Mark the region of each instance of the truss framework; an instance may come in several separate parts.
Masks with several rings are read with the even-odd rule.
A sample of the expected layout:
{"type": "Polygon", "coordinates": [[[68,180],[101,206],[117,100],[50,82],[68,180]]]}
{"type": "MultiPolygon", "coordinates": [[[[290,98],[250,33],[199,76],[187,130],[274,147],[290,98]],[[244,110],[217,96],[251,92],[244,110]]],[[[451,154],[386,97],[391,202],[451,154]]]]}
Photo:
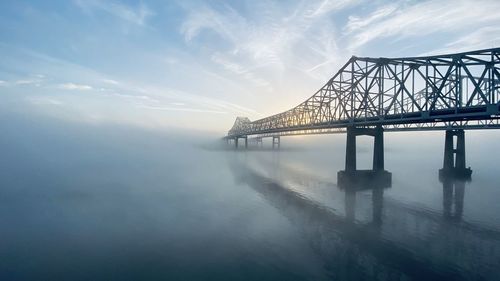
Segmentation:
{"type": "Polygon", "coordinates": [[[387,130],[397,131],[402,130],[439,130],[458,127],[467,129],[482,128],[499,128],[500,110],[500,48],[437,56],[400,58],[383,58],[353,57],[320,89],[312,96],[297,106],[284,112],[251,122],[247,117],[237,117],[227,137],[236,137],[246,135],[273,135],[312,134],[326,131],[343,132],[347,126],[383,126],[387,130]]]}

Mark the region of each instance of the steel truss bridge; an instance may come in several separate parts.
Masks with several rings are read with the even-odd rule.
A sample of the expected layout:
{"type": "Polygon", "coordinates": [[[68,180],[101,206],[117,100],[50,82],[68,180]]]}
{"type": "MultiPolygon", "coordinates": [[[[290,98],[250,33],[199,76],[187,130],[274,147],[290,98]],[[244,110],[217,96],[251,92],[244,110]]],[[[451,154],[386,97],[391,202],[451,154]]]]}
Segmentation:
{"type": "Polygon", "coordinates": [[[352,57],[325,85],[309,98],[297,106],[284,112],[254,121],[239,116],[225,138],[231,139],[253,135],[258,136],[295,135],[345,132],[348,126],[382,126],[387,131],[424,130],[440,130],[452,128],[475,129],[500,128],[499,118],[500,92],[500,48],[489,49],[462,53],[424,57],[386,58],[352,57]]]}
{"type": "Polygon", "coordinates": [[[465,167],[464,129],[500,129],[500,48],[489,49],[453,54],[422,57],[388,58],[351,57],[345,65],[321,88],[312,96],[297,106],[284,112],[254,121],[244,117],[237,117],[232,128],[224,138],[229,143],[232,139],[237,149],[239,138],[245,138],[245,147],[248,147],[248,136],[253,136],[262,143],[262,137],[273,137],[273,148],[280,143],[280,136],[314,134],[340,133],[347,132],[346,171],[356,171],[355,154],[355,138],[360,135],[369,135],[375,137],[374,170],[384,170],[383,149],[383,131],[447,130],[443,170],[456,172],[470,176],[470,170],[465,167]],[[455,150],[454,136],[458,136],[455,150]]]}

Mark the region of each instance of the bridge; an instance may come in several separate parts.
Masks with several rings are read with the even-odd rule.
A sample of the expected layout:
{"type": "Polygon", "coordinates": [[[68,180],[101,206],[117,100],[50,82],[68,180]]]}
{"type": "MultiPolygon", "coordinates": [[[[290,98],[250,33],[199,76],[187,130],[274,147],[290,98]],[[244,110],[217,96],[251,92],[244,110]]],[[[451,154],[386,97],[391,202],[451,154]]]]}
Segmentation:
{"type": "Polygon", "coordinates": [[[262,144],[262,138],[272,138],[273,149],[280,147],[280,137],[294,135],[346,133],[347,137],[345,170],[338,173],[339,182],[350,181],[361,178],[390,180],[391,175],[384,168],[384,151],[383,136],[385,131],[413,131],[442,130],[446,131],[443,167],[439,175],[466,178],[470,178],[472,170],[466,167],[465,154],[465,130],[476,129],[500,129],[500,48],[495,48],[461,53],[422,57],[389,58],[351,57],[348,61],[328,82],[309,98],[294,108],[272,116],[253,121],[245,117],[237,117],[232,128],[224,138],[237,149],[239,140],[243,138],[247,149],[249,135],[258,143],[262,144]],[[356,136],[367,135],[374,137],[373,169],[368,171],[356,170],[356,136]]]}

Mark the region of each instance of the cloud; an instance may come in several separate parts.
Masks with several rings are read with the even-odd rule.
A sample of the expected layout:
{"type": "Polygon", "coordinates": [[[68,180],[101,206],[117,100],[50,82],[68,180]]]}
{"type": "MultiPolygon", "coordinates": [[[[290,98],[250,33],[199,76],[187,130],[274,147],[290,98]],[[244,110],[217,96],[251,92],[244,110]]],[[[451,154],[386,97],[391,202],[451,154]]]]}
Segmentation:
{"type": "Polygon", "coordinates": [[[421,55],[432,55],[450,53],[463,52],[473,50],[485,49],[498,47],[500,44],[500,36],[491,36],[495,34],[500,35],[500,26],[489,26],[487,27],[480,28],[456,40],[449,43],[443,48],[439,48],[431,52],[427,52],[421,55]]]}
{"type": "MultiPolygon", "coordinates": [[[[142,88],[135,87],[131,90],[141,93],[152,95],[158,98],[158,102],[152,107],[161,107],[160,104],[166,104],[173,105],[177,108],[188,105],[197,110],[205,110],[209,112],[213,111],[218,112],[231,112],[238,115],[245,114],[255,116],[260,114],[253,109],[223,100],[209,97],[191,94],[190,93],[178,90],[166,88],[156,88],[152,86],[142,88]]],[[[171,108],[171,106],[164,106],[167,108],[171,108]]]]}
{"type": "Polygon", "coordinates": [[[340,64],[343,57],[338,51],[334,29],[333,14],[343,9],[358,4],[360,0],[322,1],[300,1],[295,7],[279,2],[251,2],[249,11],[263,11],[258,13],[244,14],[227,5],[217,8],[207,5],[189,9],[187,18],[182,25],[180,31],[189,46],[198,43],[195,39],[205,32],[207,36],[215,36],[219,38],[212,40],[203,37],[203,46],[205,50],[212,50],[211,61],[236,74],[240,77],[258,86],[265,86],[270,92],[275,90],[274,85],[285,83],[283,80],[290,71],[300,71],[316,79],[325,79],[325,75],[316,73],[324,70],[322,66],[330,65],[334,62],[340,64]],[[222,51],[220,39],[231,47],[222,51]]]}
{"type": "Polygon", "coordinates": [[[269,82],[261,78],[257,77],[257,75],[249,70],[249,69],[235,62],[229,60],[219,53],[212,54],[211,60],[216,63],[220,65],[225,69],[239,75],[249,81],[258,86],[269,86],[269,91],[272,90],[269,82]]]}
{"type": "Polygon", "coordinates": [[[119,83],[120,82],[110,79],[102,79],[102,82],[113,85],[118,85],[119,83]]]}
{"type": "Polygon", "coordinates": [[[41,79],[20,79],[22,80],[17,80],[15,81],[15,85],[35,85],[36,87],[40,87],[43,80],[41,79]]]}
{"type": "Polygon", "coordinates": [[[319,16],[325,14],[350,6],[357,3],[362,1],[352,0],[323,0],[313,13],[312,12],[311,17],[319,16]]]}
{"type": "Polygon", "coordinates": [[[23,85],[32,84],[38,82],[35,80],[19,80],[15,81],[15,84],[19,85],[23,85]]]}
{"type": "Polygon", "coordinates": [[[141,2],[137,7],[132,7],[128,5],[114,1],[92,0],[75,0],[76,4],[80,7],[86,11],[99,10],[104,11],[121,19],[138,25],[144,25],[149,17],[153,15],[153,13],[145,4],[141,2]]]}
{"type": "Polygon", "coordinates": [[[59,83],[58,88],[65,90],[77,90],[81,91],[92,90],[93,88],[93,87],[89,85],[70,83],[63,83],[65,84],[60,84],[59,83]]]}
{"type": "Polygon", "coordinates": [[[159,100],[146,95],[140,95],[126,94],[116,93],[112,93],[108,95],[111,96],[127,99],[140,101],[143,102],[145,102],[144,101],[153,103],[157,103],[161,102],[159,100]]]}
{"type": "Polygon", "coordinates": [[[171,111],[182,111],[189,112],[204,113],[223,114],[227,114],[227,112],[223,111],[211,110],[195,108],[179,107],[165,107],[147,106],[143,105],[138,107],[152,110],[171,111]]]}
{"type": "Polygon", "coordinates": [[[375,11],[365,18],[360,17],[356,16],[349,16],[347,24],[343,28],[346,34],[352,33],[363,29],[369,27],[369,25],[375,22],[393,14],[397,10],[398,6],[397,4],[392,4],[380,8],[375,11]]]}
{"type": "Polygon", "coordinates": [[[350,35],[348,49],[354,50],[365,45],[374,40],[391,37],[406,38],[413,37],[411,38],[423,37],[432,33],[445,32],[458,32],[471,31],[477,28],[483,27],[485,24],[496,25],[500,24],[500,14],[492,11],[500,11],[500,2],[492,0],[467,1],[463,0],[448,0],[444,1],[429,1],[419,2],[413,5],[408,5],[408,2],[401,2],[396,5],[389,5],[374,11],[365,18],[351,16],[344,30],[347,35],[350,35]]]}
{"type": "Polygon", "coordinates": [[[45,105],[60,106],[64,105],[64,102],[54,98],[45,96],[40,96],[38,97],[27,97],[26,100],[32,104],[37,105],[45,105]]]}

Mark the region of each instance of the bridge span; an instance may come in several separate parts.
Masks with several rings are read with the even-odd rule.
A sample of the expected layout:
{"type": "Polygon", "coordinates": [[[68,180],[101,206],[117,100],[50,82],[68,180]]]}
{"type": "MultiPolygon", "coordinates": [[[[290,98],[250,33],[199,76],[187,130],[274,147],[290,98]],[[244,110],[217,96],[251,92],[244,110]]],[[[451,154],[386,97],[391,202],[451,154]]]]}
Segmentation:
{"type": "Polygon", "coordinates": [[[266,137],[272,138],[273,148],[279,148],[281,136],[314,134],[347,133],[347,138],[345,171],[339,172],[339,181],[344,180],[350,181],[366,175],[370,180],[374,177],[390,180],[390,173],[384,170],[383,135],[385,131],[409,131],[442,130],[446,131],[443,167],[440,171],[440,175],[466,178],[470,178],[471,170],[465,166],[465,130],[476,129],[500,129],[500,48],[494,48],[469,52],[422,57],[388,58],[351,57],[348,61],[328,82],[309,98],[294,108],[272,116],[253,121],[245,117],[237,117],[232,128],[224,138],[229,143],[233,142],[236,149],[240,139],[244,139],[246,149],[248,145],[248,137],[252,136],[258,144],[266,137]],[[356,137],[360,135],[374,136],[373,170],[368,171],[356,170],[356,137]]]}

